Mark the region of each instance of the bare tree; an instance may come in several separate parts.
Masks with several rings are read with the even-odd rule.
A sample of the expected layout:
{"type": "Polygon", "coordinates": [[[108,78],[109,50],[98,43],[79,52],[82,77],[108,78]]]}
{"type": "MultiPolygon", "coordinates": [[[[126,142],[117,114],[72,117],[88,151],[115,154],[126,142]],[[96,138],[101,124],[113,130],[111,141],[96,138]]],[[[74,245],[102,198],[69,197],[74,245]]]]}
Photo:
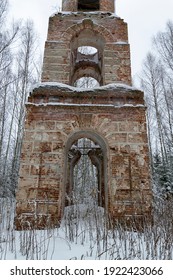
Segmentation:
{"type": "Polygon", "coordinates": [[[5,24],[6,16],[8,8],[8,0],[0,0],[0,26],[1,30],[0,37],[0,183],[1,195],[3,193],[2,189],[4,189],[4,183],[8,181],[5,173],[5,169],[7,169],[6,147],[6,143],[8,138],[10,118],[11,104],[11,86],[13,82],[13,75],[12,71],[13,63],[12,49],[16,39],[17,39],[17,35],[19,30],[19,24],[14,24],[9,28],[7,29],[5,24]]]}
{"type": "Polygon", "coordinates": [[[167,71],[169,70],[173,71],[173,22],[169,21],[168,21],[166,25],[166,30],[162,32],[158,32],[158,34],[154,37],[153,41],[154,45],[156,48],[158,53],[162,60],[162,63],[164,63],[167,69],[167,71]]]}
{"type": "Polygon", "coordinates": [[[38,45],[37,36],[34,30],[33,22],[27,20],[26,22],[20,31],[20,44],[18,53],[16,55],[16,63],[15,65],[17,74],[15,78],[16,81],[15,86],[15,93],[19,102],[15,100],[14,104],[16,107],[16,110],[13,111],[16,115],[16,119],[15,123],[16,127],[16,138],[14,150],[14,154],[12,164],[12,180],[14,184],[14,189],[16,185],[18,178],[19,164],[22,141],[24,121],[25,117],[25,103],[27,99],[29,92],[34,84],[39,81],[40,75],[39,69],[37,68],[38,63],[37,54],[39,58],[39,53],[37,49],[38,45]]]}
{"type": "MultiPolygon", "coordinates": [[[[141,79],[142,86],[144,90],[146,93],[146,101],[148,101],[147,106],[148,104],[148,110],[150,110],[150,118],[152,115],[155,120],[155,122],[153,122],[153,129],[149,132],[153,133],[153,130],[155,130],[156,136],[154,140],[157,145],[160,149],[163,161],[166,160],[166,153],[165,149],[162,122],[162,114],[161,105],[163,101],[162,87],[161,82],[162,70],[159,63],[155,57],[150,53],[149,53],[146,58],[143,68],[143,72],[142,76],[145,77],[141,79]]],[[[151,140],[151,135],[150,138],[151,140]]]]}
{"type": "Polygon", "coordinates": [[[160,32],[154,37],[153,42],[160,59],[162,66],[162,75],[161,79],[164,98],[166,107],[167,117],[165,128],[165,133],[168,137],[168,141],[173,143],[173,129],[172,125],[173,119],[173,100],[172,102],[173,94],[173,86],[172,88],[173,80],[172,76],[173,74],[173,22],[169,21],[168,21],[166,25],[166,30],[162,32],[160,32]]]}
{"type": "Polygon", "coordinates": [[[159,188],[163,189],[168,193],[173,193],[173,178],[172,174],[173,162],[173,85],[173,80],[172,76],[173,72],[173,24],[170,20],[166,26],[166,30],[157,34],[153,39],[154,49],[153,54],[148,54],[144,62],[141,83],[145,93],[145,98],[148,109],[147,114],[149,135],[152,159],[152,165],[155,172],[155,178],[157,177],[156,184],[158,184],[159,188]]]}
{"type": "Polygon", "coordinates": [[[1,196],[7,196],[14,195],[18,178],[19,162],[23,131],[23,127],[25,115],[25,104],[29,91],[34,83],[38,82],[40,75],[40,70],[38,65],[40,65],[40,56],[39,51],[37,48],[37,36],[34,30],[33,22],[27,21],[24,23],[13,23],[11,28],[7,29],[5,27],[5,17],[7,13],[8,1],[6,0],[0,0],[0,24],[1,28],[0,39],[0,182],[1,196]]]}

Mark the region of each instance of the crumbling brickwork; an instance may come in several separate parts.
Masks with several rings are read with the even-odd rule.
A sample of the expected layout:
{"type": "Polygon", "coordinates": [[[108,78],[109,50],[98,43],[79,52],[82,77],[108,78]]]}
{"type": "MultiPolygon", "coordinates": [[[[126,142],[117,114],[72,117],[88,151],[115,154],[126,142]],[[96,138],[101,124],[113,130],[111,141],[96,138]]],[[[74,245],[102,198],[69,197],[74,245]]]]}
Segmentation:
{"type": "Polygon", "coordinates": [[[128,42],[127,25],[123,20],[113,14],[104,12],[91,14],[84,12],[86,13],[70,13],[66,14],[62,13],[58,13],[49,19],[49,25],[47,41],[45,45],[44,61],[43,66],[42,81],[47,82],[49,81],[60,82],[73,85],[73,75],[75,74],[72,68],[73,64],[73,58],[78,47],[83,46],[90,46],[94,47],[98,50],[102,63],[100,71],[103,79],[102,85],[116,82],[131,84],[130,50],[128,42]]]}
{"type": "Polygon", "coordinates": [[[101,175],[100,188],[103,192],[100,203],[105,209],[107,214],[114,220],[129,221],[134,218],[141,219],[151,214],[151,192],[149,174],[149,158],[147,138],[145,110],[143,92],[131,87],[131,77],[130,54],[127,31],[127,24],[121,19],[112,14],[114,10],[114,0],[100,1],[100,11],[94,12],[77,12],[77,0],[70,1],[66,0],[63,4],[63,10],[72,11],[67,13],[58,13],[50,18],[49,23],[48,35],[45,49],[42,78],[42,83],[33,90],[26,105],[27,111],[21,159],[19,186],[17,191],[16,224],[17,229],[54,227],[58,225],[62,217],[66,202],[66,192],[71,189],[70,185],[71,181],[69,166],[73,168],[80,155],[73,151],[74,163],[69,162],[68,157],[71,147],[77,140],[85,137],[92,140],[101,149],[88,154],[101,175]],[[91,76],[99,82],[100,86],[94,89],[82,89],[73,87],[75,81],[82,76],[91,76]],[[82,46],[88,46],[95,47],[97,51],[94,55],[81,55],[77,49],[82,46]]]}

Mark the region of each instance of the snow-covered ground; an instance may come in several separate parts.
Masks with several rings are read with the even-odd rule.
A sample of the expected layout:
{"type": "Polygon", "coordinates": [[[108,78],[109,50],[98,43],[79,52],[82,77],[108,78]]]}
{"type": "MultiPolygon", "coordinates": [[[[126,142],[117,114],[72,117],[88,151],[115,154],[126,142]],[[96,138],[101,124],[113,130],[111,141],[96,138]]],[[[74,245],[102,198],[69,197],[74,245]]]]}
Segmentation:
{"type": "Polygon", "coordinates": [[[161,212],[163,220],[156,219],[156,224],[145,227],[143,232],[125,229],[119,225],[113,230],[109,230],[105,225],[104,213],[102,208],[97,208],[89,209],[83,205],[78,208],[80,209],[66,208],[65,216],[59,228],[45,230],[15,231],[13,227],[14,205],[11,201],[3,200],[0,206],[1,219],[0,224],[0,259],[5,260],[54,260],[67,260],[71,259],[76,260],[116,260],[146,260],[150,259],[157,260],[162,260],[173,259],[173,239],[172,224],[169,219],[167,222],[161,212]]]}

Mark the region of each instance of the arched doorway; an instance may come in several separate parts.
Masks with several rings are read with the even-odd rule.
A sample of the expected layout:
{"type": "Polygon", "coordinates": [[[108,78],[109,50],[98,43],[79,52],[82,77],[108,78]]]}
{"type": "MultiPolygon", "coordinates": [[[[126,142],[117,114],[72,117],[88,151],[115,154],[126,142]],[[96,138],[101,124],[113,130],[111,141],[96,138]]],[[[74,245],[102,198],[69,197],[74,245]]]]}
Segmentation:
{"type": "Polygon", "coordinates": [[[81,131],[73,134],[69,139],[66,146],[66,154],[65,171],[66,175],[65,178],[64,201],[64,207],[69,206],[77,205],[84,208],[91,209],[94,207],[101,207],[107,210],[108,201],[107,180],[107,151],[106,144],[100,136],[95,133],[88,131],[81,131]]]}

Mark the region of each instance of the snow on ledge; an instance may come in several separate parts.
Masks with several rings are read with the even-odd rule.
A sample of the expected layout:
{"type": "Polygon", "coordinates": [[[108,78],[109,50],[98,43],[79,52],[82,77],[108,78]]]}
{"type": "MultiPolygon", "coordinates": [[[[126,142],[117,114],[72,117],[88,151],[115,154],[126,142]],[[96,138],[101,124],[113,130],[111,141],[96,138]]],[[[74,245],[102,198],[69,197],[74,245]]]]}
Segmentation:
{"type": "Polygon", "coordinates": [[[112,13],[108,11],[86,11],[88,12],[82,11],[78,11],[74,12],[70,11],[56,11],[58,12],[54,12],[50,17],[53,17],[57,15],[67,16],[68,15],[80,15],[81,13],[85,15],[90,14],[95,15],[102,14],[109,15],[109,17],[114,18],[120,18],[116,13],[112,13]]]}
{"type": "Polygon", "coordinates": [[[54,102],[42,103],[44,102],[39,103],[27,102],[24,104],[38,107],[41,106],[66,106],[73,107],[71,106],[76,107],[106,107],[117,108],[132,107],[134,108],[141,107],[145,108],[145,105],[141,104],[134,105],[132,104],[124,104],[120,105],[108,104],[86,104],[70,103],[54,102]]]}
{"type": "Polygon", "coordinates": [[[69,92],[86,92],[91,91],[89,92],[94,92],[99,90],[100,91],[114,90],[129,91],[138,91],[140,90],[136,88],[122,83],[112,83],[107,85],[91,88],[80,88],[76,87],[61,83],[55,82],[43,82],[34,86],[31,92],[31,94],[34,90],[44,88],[50,89],[51,88],[56,88],[61,90],[65,90],[69,92]]]}
{"type": "Polygon", "coordinates": [[[128,45],[128,42],[122,41],[116,41],[118,42],[114,42],[113,44],[118,45],[128,45]]]}

